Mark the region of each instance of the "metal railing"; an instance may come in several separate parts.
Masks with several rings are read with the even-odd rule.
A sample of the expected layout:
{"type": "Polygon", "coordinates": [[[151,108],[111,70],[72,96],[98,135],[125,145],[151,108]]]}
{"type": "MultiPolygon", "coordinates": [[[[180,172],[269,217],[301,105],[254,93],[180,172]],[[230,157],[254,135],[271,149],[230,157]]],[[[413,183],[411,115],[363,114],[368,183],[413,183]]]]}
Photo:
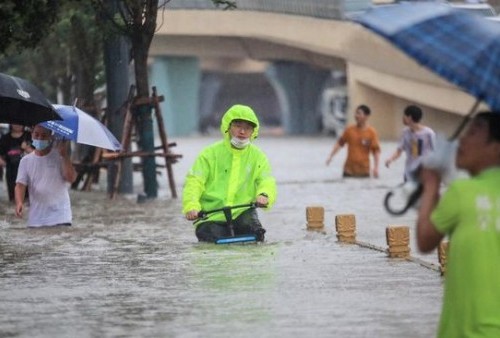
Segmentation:
{"type": "MultiPolygon", "coordinates": [[[[235,0],[237,8],[236,10],[243,10],[281,13],[294,15],[309,16],[318,18],[342,20],[348,18],[369,8],[372,4],[372,0],[235,0]]],[[[168,9],[220,9],[215,6],[211,0],[170,0],[165,7],[168,9]]]]}

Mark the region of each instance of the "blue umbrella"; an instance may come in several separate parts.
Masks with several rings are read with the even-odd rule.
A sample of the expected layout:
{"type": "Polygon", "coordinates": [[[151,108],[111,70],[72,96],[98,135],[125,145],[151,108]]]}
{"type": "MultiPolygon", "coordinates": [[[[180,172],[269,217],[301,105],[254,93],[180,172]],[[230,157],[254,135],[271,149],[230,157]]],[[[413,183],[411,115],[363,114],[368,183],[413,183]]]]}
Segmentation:
{"type": "Polygon", "coordinates": [[[478,101],[471,111],[472,114],[481,100],[487,103],[492,110],[500,111],[500,25],[477,15],[473,15],[456,9],[444,3],[426,2],[416,2],[374,7],[353,20],[385,38],[418,62],[475,97],[478,101]]]}
{"type": "Polygon", "coordinates": [[[114,135],[110,132],[108,128],[99,121],[93,117],[76,107],[67,105],[53,105],[57,113],[62,117],[62,121],[47,121],[40,124],[53,131],[62,138],[71,140],[78,143],[90,145],[115,151],[121,150],[121,145],[114,135]]]}
{"type": "MultiPolygon", "coordinates": [[[[419,63],[462,89],[476,98],[476,102],[450,139],[455,140],[474,113],[481,101],[487,103],[492,110],[500,111],[500,25],[479,16],[470,14],[456,9],[445,3],[428,2],[414,2],[374,7],[353,20],[388,40],[419,63]]],[[[384,204],[387,211],[394,215],[402,215],[419,200],[422,190],[422,186],[416,176],[414,181],[407,182],[397,188],[406,192],[407,202],[403,209],[395,210],[388,204],[394,192],[390,191],[385,197],[384,204]]]]}

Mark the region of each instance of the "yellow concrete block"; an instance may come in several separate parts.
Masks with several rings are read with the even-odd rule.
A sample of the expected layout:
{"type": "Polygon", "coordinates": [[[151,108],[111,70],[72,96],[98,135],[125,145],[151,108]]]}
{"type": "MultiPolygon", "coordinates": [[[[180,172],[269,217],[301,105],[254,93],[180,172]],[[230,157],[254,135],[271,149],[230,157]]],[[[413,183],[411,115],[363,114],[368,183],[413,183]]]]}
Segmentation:
{"type": "Polygon", "coordinates": [[[446,241],[442,241],[438,247],[438,260],[440,264],[440,269],[441,275],[445,275],[446,269],[447,260],[449,243],[446,241]]]}
{"type": "Polygon", "coordinates": [[[389,257],[394,258],[405,258],[410,256],[410,250],[409,246],[410,240],[410,232],[408,226],[390,226],[386,228],[386,238],[388,246],[388,250],[387,250],[389,257]]]}
{"type": "Polygon", "coordinates": [[[324,226],[324,208],[320,206],[310,206],[306,208],[307,229],[322,229],[324,226]]]}
{"type": "Polygon", "coordinates": [[[335,225],[337,233],[337,237],[340,242],[350,243],[354,243],[356,240],[356,224],[355,215],[351,214],[342,214],[335,217],[335,225]]]}

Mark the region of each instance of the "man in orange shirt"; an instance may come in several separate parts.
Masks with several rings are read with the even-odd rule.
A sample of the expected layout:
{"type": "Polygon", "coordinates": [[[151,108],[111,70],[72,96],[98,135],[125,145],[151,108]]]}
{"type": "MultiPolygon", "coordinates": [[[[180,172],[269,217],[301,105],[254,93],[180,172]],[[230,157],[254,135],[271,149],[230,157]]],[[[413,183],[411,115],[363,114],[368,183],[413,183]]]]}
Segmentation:
{"type": "Polygon", "coordinates": [[[372,153],[374,159],[374,163],[372,173],[373,177],[378,178],[378,172],[380,151],[380,147],[377,133],[375,129],[367,124],[367,121],[371,112],[368,106],[364,105],[359,105],[355,112],[355,118],[356,124],[349,126],[335,144],[326,162],[327,167],[336,153],[346,144],[348,145],[348,153],[343,172],[343,177],[370,177],[370,161],[369,154],[372,153]]]}

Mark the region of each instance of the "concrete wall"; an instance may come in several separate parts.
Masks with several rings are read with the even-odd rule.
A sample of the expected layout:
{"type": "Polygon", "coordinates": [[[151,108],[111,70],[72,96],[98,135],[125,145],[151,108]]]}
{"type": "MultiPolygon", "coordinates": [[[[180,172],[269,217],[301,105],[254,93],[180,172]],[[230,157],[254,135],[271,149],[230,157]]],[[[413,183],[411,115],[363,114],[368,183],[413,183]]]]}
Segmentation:
{"type": "Polygon", "coordinates": [[[271,13],[244,11],[173,10],[165,12],[161,19],[163,24],[159,28],[151,47],[151,56],[195,56],[202,60],[206,58],[229,58],[238,60],[253,59],[257,60],[297,62],[329,70],[348,66],[350,108],[362,103],[370,105],[375,112],[371,123],[378,128],[383,138],[393,138],[400,133],[400,113],[403,107],[411,102],[426,107],[426,121],[434,124],[434,128],[447,131],[459,122],[461,116],[466,114],[475,101],[472,97],[421,66],[381,38],[352,22],[329,20],[271,13]]]}

